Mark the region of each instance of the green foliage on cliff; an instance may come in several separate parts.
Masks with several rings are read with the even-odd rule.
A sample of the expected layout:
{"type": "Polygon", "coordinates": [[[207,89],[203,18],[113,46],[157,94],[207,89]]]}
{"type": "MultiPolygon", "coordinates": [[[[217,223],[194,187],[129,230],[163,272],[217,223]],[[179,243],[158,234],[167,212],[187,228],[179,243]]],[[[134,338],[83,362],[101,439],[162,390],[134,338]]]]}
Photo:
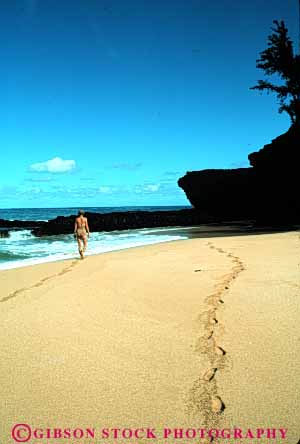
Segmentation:
{"type": "Polygon", "coordinates": [[[292,124],[300,124],[300,55],[294,54],[293,44],[288,35],[288,30],[283,21],[279,21],[273,21],[275,26],[270,30],[274,31],[268,37],[268,47],[264,51],[260,52],[260,57],[256,62],[256,67],[263,70],[267,76],[277,75],[282,83],[278,85],[265,80],[259,80],[257,85],[250,88],[262,91],[266,90],[268,93],[272,92],[276,93],[279,103],[279,114],[284,111],[288,113],[291,119],[292,124]]]}

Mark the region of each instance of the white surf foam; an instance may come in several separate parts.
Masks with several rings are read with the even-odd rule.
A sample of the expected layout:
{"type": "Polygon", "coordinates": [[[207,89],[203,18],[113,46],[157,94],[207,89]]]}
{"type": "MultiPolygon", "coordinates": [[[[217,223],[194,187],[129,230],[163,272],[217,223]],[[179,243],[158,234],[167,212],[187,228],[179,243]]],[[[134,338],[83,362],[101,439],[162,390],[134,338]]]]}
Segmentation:
{"type": "MultiPolygon", "coordinates": [[[[4,270],[34,265],[43,263],[59,261],[78,257],[78,249],[77,244],[72,235],[67,235],[53,236],[37,238],[31,235],[29,230],[23,230],[25,231],[13,232],[13,236],[0,243],[0,252],[6,252],[15,255],[26,255],[23,259],[11,260],[0,263],[0,270],[4,270]]],[[[87,256],[146,245],[183,239],[188,238],[184,236],[165,234],[154,235],[152,231],[134,230],[126,230],[126,232],[122,231],[92,233],[89,240],[87,256]]],[[[166,230],[160,228],[160,232],[164,231],[166,234],[166,230]]]]}

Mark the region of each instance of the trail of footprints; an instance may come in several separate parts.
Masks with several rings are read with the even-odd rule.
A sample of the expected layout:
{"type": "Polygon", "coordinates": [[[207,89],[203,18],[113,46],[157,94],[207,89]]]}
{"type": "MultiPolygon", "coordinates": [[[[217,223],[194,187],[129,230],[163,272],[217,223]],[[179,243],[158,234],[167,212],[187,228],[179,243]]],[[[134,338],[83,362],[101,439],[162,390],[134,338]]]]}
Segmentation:
{"type": "Polygon", "coordinates": [[[25,292],[34,288],[42,286],[44,283],[55,278],[56,277],[61,276],[69,272],[78,264],[78,260],[74,260],[71,264],[63,269],[58,273],[48,276],[40,280],[36,283],[28,287],[24,287],[14,291],[1,299],[0,298],[0,303],[5,302],[14,298],[25,292]]]}
{"type": "Polygon", "coordinates": [[[209,309],[199,315],[198,319],[204,327],[205,332],[199,339],[196,346],[196,351],[204,355],[208,358],[209,366],[202,376],[196,381],[191,392],[191,400],[192,404],[204,417],[204,421],[212,426],[216,426],[219,415],[225,410],[225,404],[218,394],[217,386],[215,378],[218,372],[225,366],[226,352],[217,342],[215,336],[216,329],[218,329],[218,333],[222,332],[223,326],[219,323],[217,315],[218,308],[224,303],[223,296],[230,287],[232,283],[245,268],[244,264],[239,257],[227,252],[221,248],[215,246],[211,241],[206,244],[211,249],[215,249],[218,253],[223,254],[230,258],[233,265],[231,272],[223,277],[221,282],[215,286],[215,291],[204,300],[208,304],[209,309]]]}
{"type": "MultiPolygon", "coordinates": [[[[212,425],[217,424],[217,416],[224,411],[225,405],[217,392],[217,387],[215,377],[218,371],[224,367],[226,352],[221,346],[217,344],[215,337],[215,330],[217,326],[219,332],[223,330],[219,322],[217,316],[218,307],[224,303],[223,296],[239,273],[245,269],[244,265],[239,257],[227,252],[221,248],[215,246],[209,241],[206,246],[230,258],[234,265],[230,273],[224,276],[222,281],[216,287],[214,292],[204,300],[211,308],[199,315],[198,319],[204,327],[205,333],[200,337],[196,346],[196,351],[207,356],[210,365],[199,380],[197,380],[191,392],[191,402],[204,416],[205,422],[212,425]]],[[[5,302],[31,289],[41,286],[48,281],[69,272],[79,263],[78,260],[74,260],[70,265],[66,267],[58,273],[46,277],[31,286],[22,288],[15,291],[0,299],[0,302],[5,302]]],[[[198,269],[197,272],[202,270],[198,269]]]]}

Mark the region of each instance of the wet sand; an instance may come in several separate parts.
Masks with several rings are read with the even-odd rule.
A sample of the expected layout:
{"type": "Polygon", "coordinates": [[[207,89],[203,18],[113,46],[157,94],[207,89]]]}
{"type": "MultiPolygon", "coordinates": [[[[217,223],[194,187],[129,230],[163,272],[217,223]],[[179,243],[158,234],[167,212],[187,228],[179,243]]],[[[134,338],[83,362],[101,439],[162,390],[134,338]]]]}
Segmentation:
{"type": "MultiPolygon", "coordinates": [[[[1,272],[0,322],[1,326],[0,365],[1,400],[0,409],[2,442],[11,442],[11,429],[14,424],[25,423],[41,428],[68,427],[95,428],[98,442],[179,442],[173,435],[164,440],[161,433],[164,428],[229,429],[288,428],[287,439],[275,442],[295,444],[299,441],[300,345],[299,311],[300,283],[300,232],[293,231],[288,233],[219,235],[141,247],[89,257],[85,259],[45,264],[1,272]],[[157,430],[156,440],[100,439],[99,428],[151,427],[157,430]]],[[[243,439],[243,443],[273,442],[265,436],[259,440],[243,439]]],[[[210,442],[209,439],[185,439],[180,442],[210,442]]],[[[58,442],[57,439],[32,439],[31,442],[58,442]]],[[[83,439],[65,440],[59,442],[83,442],[83,439]]],[[[224,438],[222,442],[235,442],[224,438]]]]}

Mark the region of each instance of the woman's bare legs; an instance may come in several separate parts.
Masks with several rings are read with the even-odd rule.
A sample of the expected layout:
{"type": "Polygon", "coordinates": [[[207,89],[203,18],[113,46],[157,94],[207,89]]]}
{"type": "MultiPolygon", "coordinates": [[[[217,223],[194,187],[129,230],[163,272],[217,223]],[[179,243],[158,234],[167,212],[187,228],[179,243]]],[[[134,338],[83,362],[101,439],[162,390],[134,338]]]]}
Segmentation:
{"type": "Polygon", "coordinates": [[[87,247],[87,238],[85,235],[83,238],[84,249],[83,247],[83,252],[85,252],[87,247]]]}
{"type": "Polygon", "coordinates": [[[77,236],[77,240],[79,253],[81,257],[82,260],[84,258],[83,253],[85,250],[85,248],[82,248],[82,240],[84,243],[84,241],[81,237],[77,236]]]}

